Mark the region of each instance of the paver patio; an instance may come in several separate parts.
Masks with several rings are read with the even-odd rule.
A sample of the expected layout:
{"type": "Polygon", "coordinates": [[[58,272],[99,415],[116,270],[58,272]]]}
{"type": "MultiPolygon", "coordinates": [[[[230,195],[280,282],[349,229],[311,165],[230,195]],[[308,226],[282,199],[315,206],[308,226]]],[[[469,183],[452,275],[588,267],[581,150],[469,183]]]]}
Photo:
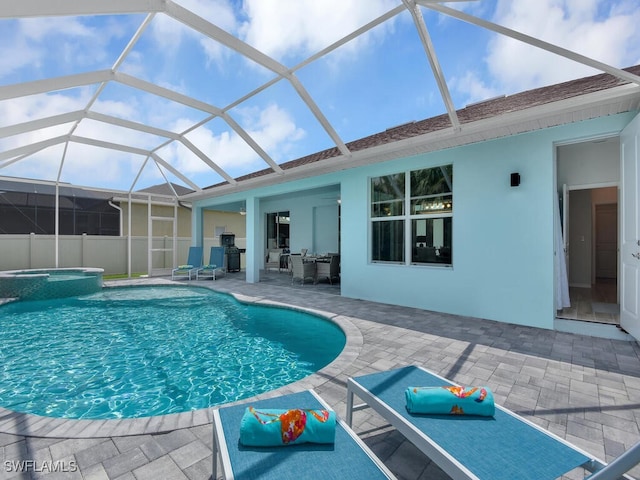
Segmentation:
{"type": "MultiPolygon", "coordinates": [[[[261,301],[276,302],[321,311],[349,326],[353,334],[348,351],[321,373],[280,390],[293,391],[312,386],[342,416],[346,410],[346,378],[409,364],[418,364],[461,384],[486,384],[492,388],[497,402],[607,462],[640,440],[640,347],[638,343],[590,337],[457,316],[340,297],[340,285],[291,285],[286,273],[269,273],[261,283],[245,284],[243,274],[229,274],[216,281],[190,282],[261,301]]],[[[55,428],[91,438],[78,438],[62,433],[56,438],[10,433],[0,433],[0,479],[107,479],[138,480],[211,479],[212,426],[207,412],[178,419],[170,432],[107,436],[100,433],[116,431],[103,422],[89,422],[80,429],[55,428]]],[[[355,413],[354,428],[373,450],[400,479],[416,480],[449,478],[373,412],[366,410],[355,413]]],[[[5,410],[0,413],[0,432],[15,432],[33,424],[5,410]]],[[[166,279],[140,279],[116,284],[166,282],[166,279]]],[[[630,474],[640,478],[640,467],[636,467],[630,474]]]]}

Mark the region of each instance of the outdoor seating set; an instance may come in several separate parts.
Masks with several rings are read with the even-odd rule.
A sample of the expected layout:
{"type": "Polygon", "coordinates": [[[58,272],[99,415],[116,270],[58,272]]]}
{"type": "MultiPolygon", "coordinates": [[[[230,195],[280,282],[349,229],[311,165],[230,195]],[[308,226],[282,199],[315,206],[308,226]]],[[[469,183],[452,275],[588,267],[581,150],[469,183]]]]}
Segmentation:
{"type": "Polygon", "coordinates": [[[348,379],[346,421],[338,418],[325,401],[312,390],[221,408],[214,410],[213,478],[217,478],[219,459],[223,478],[254,479],[308,478],[365,480],[395,477],[365,444],[351,428],[353,413],[371,407],[453,479],[488,479],[492,480],[535,479],[555,479],[577,468],[584,468],[590,480],[611,480],[630,477],[623,474],[640,462],[640,442],[608,465],[584,451],[501,406],[495,404],[489,387],[464,388],[420,367],[407,366],[348,379]],[[366,403],[354,406],[355,395],[366,403]]]}
{"type": "Polygon", "coordinates": [[[309,279],[315,284],[326,278],[331,284],[340,278],[340,255],[337,253],[329,253],[321,255],[307,255],[308,249],[301,249],[300,253],[290,253],[282,249],[271,249],[266,252],[265,261],[265,270],[276,269],[280,272],[284,270],[288,272],[291,276],[292,284],[296,280],[300,281],[302,285],[309,279]]]}
{"type": "Polygon", "coordinates": [[[331,253],[321,256],[305,255],[301,254],[290,254],[289,259],[291,270],[292,284],[298,278],[303,286],[308,278],[315,284],[322,279],[327,279],[331,285],[335,280],[339,280],[340,276],[340,255],[336,253],[331,253]]]}

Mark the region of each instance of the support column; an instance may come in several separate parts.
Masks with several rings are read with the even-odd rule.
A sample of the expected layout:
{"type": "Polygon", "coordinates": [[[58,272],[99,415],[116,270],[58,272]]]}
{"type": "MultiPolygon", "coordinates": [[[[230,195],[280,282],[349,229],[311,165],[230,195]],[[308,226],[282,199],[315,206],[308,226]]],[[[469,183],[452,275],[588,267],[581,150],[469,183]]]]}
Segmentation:
{"type": "Polygon", "coordinates": [[[258,283],[260,279],[260,268],[262,264],[262,253],[263,249],[261,239],[262,232],[260,227],[261,223],[260,204],[260,199],[251,197],[246,199],[246,279],[247,283],[258,283]]]}
{"type": "Polygon", "coordinates": [[[203,218],[203,208],[199,206],[194,205],[192,208],[192,214],[191,212],[192,219],[191,246],[204,246],[203,218]]]}

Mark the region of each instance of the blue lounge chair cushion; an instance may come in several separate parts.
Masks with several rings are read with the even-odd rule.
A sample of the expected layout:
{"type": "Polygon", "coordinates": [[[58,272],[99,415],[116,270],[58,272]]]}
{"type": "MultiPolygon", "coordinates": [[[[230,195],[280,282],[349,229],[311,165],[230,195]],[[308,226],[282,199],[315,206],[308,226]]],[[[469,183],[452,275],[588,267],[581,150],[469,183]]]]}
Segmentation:
{"type": "Polygon", "coordinates": [[[473,387],[467,388],[449,385],[438,387],[408,387],[405,392],[407,410],[413,414],[471,415],[493,416],[495,412],[495,405],[492,392],[488,387],[473,387]]]}
{"type": "Polygon", "coordinates": [[[240,441],[243,445],[260,447],[293,445],[303,443],[311,443],[330,444],[334,443],[336,422],[335,413],[327,410],[313,409],[257,409],[253,407],[247,407],[241,421],[240,432],[240,441]]]}
{"type": "Polygon", "coordinates": [[[423,435],[427,436],[445,452],[480,478],[495,480],[530,480],[555,479],[590,460],[585,454],[553,438],[511,414],[505,409],[496,407],[495,415],[491,417],[468,415],[447,416],[441,415],[412,415],[406,410],[405,390],[409,385],[440,386],[448,382],[442,378],[412,365],[397,369],[358,377],[354,379],[423,435]]]}
{"type": "MultiPolygon", "coordinates": [[[[297,480],[301,478],[309,478],[326,480],[363,479],[370,480],[388,478],[354,439],[343,424],[338,425],[335,432],[335,444],[297,444],[286,448],[278,447],[244,447],[239,440],[240,431],[238,427],[247,405],[236,405],[219,409],[221,425],[224,431],[233,477],[244,480],[297,480]]],[[[291,405],[307,409],[321,409],[325,408],[310,392],[306,391],[263,400],[254,404],[257,409],[281,409],[291,405]]]]}

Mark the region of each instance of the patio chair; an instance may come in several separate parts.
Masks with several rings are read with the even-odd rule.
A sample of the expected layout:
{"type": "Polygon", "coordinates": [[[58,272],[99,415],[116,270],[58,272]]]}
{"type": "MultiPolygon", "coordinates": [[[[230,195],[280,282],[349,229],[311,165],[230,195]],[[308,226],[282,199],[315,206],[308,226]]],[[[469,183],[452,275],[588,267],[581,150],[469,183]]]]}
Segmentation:
{"type": "Polygon", "coordinates": [[[172,280],[177,279],[184,278],[191,280],[192,276],[195,276],[198,269],[202,267],[203,250],[202,247],[197,246],[193,246],[189,248],[187,264],[180,265],[172,270],[172,280]]]}
{"type": "Polygon", "coordinates": [[[265,262],[265,270],[269,270],[271,268],[277,268],[280,274],[281,268],[281,256],[283,252],[283,249],[271,249],[267,251],[265,262]]]}
{"type": "Polygon", "coordinates": [[[419,415],[409,413],[406,407],[405,392],[408,386],[434,387],[454,384],[449,381],[415,365],[347,379],[347,404],[346,423],[351,426],[354,411],[370,407],[384,418],[453,479],[532,480],[556,479],[580,466],[590,472],[603,468],[605,464],[582,450],[501,406],[496,405],[494,417],[467,415],[419,415]],[[363,400],[363,404],[354,406],[354,395],[363,400]]]}
{"type": "Polygon", "coordinates": [[[323,278],[327,278],[332,285],[334,279],[339,279],[340,260],[340,256],[336,254],[330,254],[328,262],[324,261],[320,261],[316,262],[316,282],[323,278]]]}
{"type": "Polygon", "coordinates": [[[210,251],[210,259],[209,264],[203,266],[196,271],[196,278],[197,280],[210,278],[216,280],[217,276],[216,272],[223,274],[226,272],[225,265],[225,247],[219,246],[213,246],[210,251]]]}
{"type": "Polygon", "coordinates": [[[250,405],[258,409],[331,409],[312,389],[302,392],[249,403],[220,408],[213,411],[214,436],[213,441],[213,461],[212,478],[218,478],[218,458],[219,456],[223,478],[248,480],[257,479],[266,480],[273,479],[296,478],[368,480],[395,478],[349,427],[339,417],[336,423],[335,440],[333,444],[313,444],[309,443],[287,446],[265,447],[247,447],[240,443],[240,422],[246,408],[250,405]]]}
{"type": "Polygon", "coordinates": [[[316,266],[315,262],[308,262],[304,261],[301,254],[291,254],[290,257],[292,273],[292,284],[296,278],[301,280],[301,283],[303,286],[306,279],[311,279],[315,284],[316,274],[316,266]]]}

